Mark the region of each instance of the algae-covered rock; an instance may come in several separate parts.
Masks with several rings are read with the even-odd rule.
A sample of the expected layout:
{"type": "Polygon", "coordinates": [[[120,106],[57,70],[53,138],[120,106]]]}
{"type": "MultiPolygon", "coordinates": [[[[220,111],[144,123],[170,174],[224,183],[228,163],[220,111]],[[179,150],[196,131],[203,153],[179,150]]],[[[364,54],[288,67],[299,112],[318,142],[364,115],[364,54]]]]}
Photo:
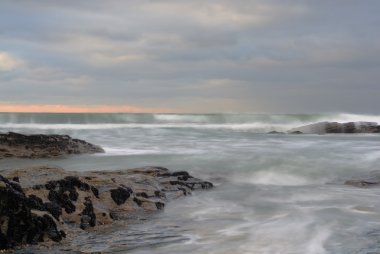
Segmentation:
{"type": "Polygon", "coordinates": [[[49,212],[43,213],[34,211],[32,205],[35,201],[35,197],[28,198],[25,194],[20,186],[16,183],[8,180],[0,175],[0,249],[5,249],[13,247],[17,245],[26,244],[35,244],[49,239],[55,241],[60,241],[64,237],[65,233],[57,228],[57,222],[49,212]]]}
{"type": "Polygon", "coordinates": [[[126,170],[81,172],[66,171],[60,168],[44,167],[32,167],[15,170],[7,170],[2,172],[6,178],[2,177],[0,183],[1,206],[0,215],[2,219],[1,230],[1,248],[8,248],[25,243],[32,244],[47,240],[60,241],[64,235],[68,234],[71,238],[73,233],[72,227],[88,231],[95,230],[100,226],[110,224],[115,220],[134,219],[138,218],[143,219],[148,215],[165,207],[166,202],[183,196],[190,195],[192,191],[199,189],[208,189],[213,187],[212,183],[195,178],[185,171],[173,172],[161,167],[149,167],[126,170]],[[17,183],[7,179],[17,179],[17,183]],[[57,230],[57,225],[63,227],[57,230]]]}

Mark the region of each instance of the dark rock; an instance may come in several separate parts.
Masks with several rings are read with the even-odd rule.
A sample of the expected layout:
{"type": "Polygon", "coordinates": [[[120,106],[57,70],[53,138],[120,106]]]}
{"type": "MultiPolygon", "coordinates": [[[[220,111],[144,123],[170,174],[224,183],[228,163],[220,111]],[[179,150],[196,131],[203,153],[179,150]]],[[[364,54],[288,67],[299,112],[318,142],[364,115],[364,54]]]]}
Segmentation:
{"type": "Polygon", "coordinates": [[[95,215],[93,206],[90,198],[88,196],[85,200],[84,204],[85,206],[84,210],[82,211],[80,228],[82,229],[86,229],[89,227],[94,227],[96,224],[96,215],[95,215]]]}
{"type": "Polygon", "coordinates": [[[162,194],[162,192],[157,190],[154,192],[155,196],[156,197],[160,197],[162,194]]]}
{"type": "Polygon", "coordinates": [[[69,136],[65,135],[44,135],[40,134],[36,135],[25,135],[12,132],[5,134],[0,134],[0,158],[10,157],[33,158],[53,157],[71,154],[94,153],[103,153],[104,151],[101,147],[94,145],[82,140],[77,139],[73,139],[69,136]]]}
{"type": "Polygon", "coordinates": [[[376,186],[380,184],[380,182],[376,181],[360,180],[348,180],[343,184],[348,185],[349,185],[357,187],[369,187],[376,186]]]}
{"type": "Polygon", "coordinates": [[[20,192],[22,192],[22,189],[19,183],[11,181],[9,181],[8,184],[10,185],[16,190],[20,192]]]}
{"type": "Polygon", "coordinates": [[[2,176],[0,176],[0,216],[1,220],[0,233],[0,249],[5,249],[14,247],[21,244],[34,244],[42,241],[46,238],[56,241],[60,241],[64,237],[61,232],[57,229],[57,225],[53,218],[47,214],[39,215],[32,213],[32,209],[40,208],[42,201],[41,199],[35,196],[26,197],[23,191],[18,189],[13,188],[9,181],[2,176]]]}
{"type": "Polygon", "coordinates": [[[141,206],[143,202],[143,200],[142,202],[139,198],[138,200],[136,197],[132,200],[139,206],[141,206]]]}
{"type": "MultiPolygon", "coordinates": [[[[62,237],[65,236],[65,233],[62,234],[63,231],[58,231],[56,225],[56,224],[53,219],[49,215],[45,214],[42,218],[44,219],[40,219],[42,223],[42,230],[38,230],[40,231],[40,233],[46,232],[47,236],[54,241],[58,242],[58,241],[62,240],[62,237]]],[[[36,218],[40,218],[42,217],[38,217],[36,218]]]]}
{"type": "Polygon", "coordinates": [[[59,219],[62,214],[62,209],[60,205],[56,203],[51,202],[48,202],[44,203],[44,210],[49,212],[56,220],[60,220],[59,219]]]}
{"type": "Polygon", "coordinates": [[[190,184],[187,184],[181,181],[171,181],[169,182],[171,185],[175,185],[186,186],[190,184]]]}
{"type": "Polygon", "coordinates": [[[178,171],[176,172],[166,172],[157,174],[158,177],[166,177],[177,176],[190,177],[188,172],[184,171],[178,171]]]}
{"type": "MultiPolygon", "coordinates": [[[[78,197],[78,190],[83,191],[90,191],[90,185],[86,183],[81,181],[78,177],[74,176],[68,176],[63,179],[58,181],[49,181],[46,185],[45,183],[45,188],[49,190],[48,199],[54,203],[64,208],[67,213],[72,213],[76,210],[75,206],[72,201],[77,201],[78,197]]],[[[97,192],[97,188],[93,187],[91,189],[94,194],[97,192]]]]}
{"type": "Polygon", "coordinates": [[[380,171],[374,170],[376,171],[369,172],[367,176],[358,177],[358,179],[351,179],[344,182],[345,185],[349,185],[357,187],[365,188],[372,187],[376,187],[376,186],[380,187],[380,171]]]}
{"type": "Polygon", "coordinates": [[[213,184],[210,182],[205,181],[203,182],[199,184],[201,184],[201,188],[204,189],[209,189],[213,188],[213,184]]]}
{"type": "Polygon", "coordinates": [[[78,177],[74,176],[69,176],[65,177],[64,181],[60,181],[62,185],[69,187],[77,187],[79,189],[84,191],[88,191],[90,188],[89,184],[86,183],[81,181],[78,177]]]}
{"type": "Polygon", "coordinates": [[[380,133],[380,126],[375,122],[349,122],[345,123],[331,122],[321,122],[303,126],[289,130],[289,133],[300,132],[308,134],[316,134],[337,133],[380,133]]]}
{"type": "Polygon", "coordinates": [[[126,201],[130,196],[130,191],[125,188],[122,188],[120,187],[116,189],[113,189],[110,191],[111,195],[112,198],[117,205],[120,205],[126,202],[126,201]]]}
{"type": "Polygon", "coordinates": [[[141,193],[136,193],[136,196],[139,197],[149,198],[149,196],[144,192],[139,192],[141,193]]]}
{"type": "Polygon", "coordinates": [[[99,191],[96,187],[92,186],[91,185],[91,190],[97,199],[98,197],[99,199],[99,191]]]}
{"type": "Polygon", "coordinates": [[[156,202],[155,204],[158,210],[160,210],[164,208],[165,204],[161,202],[156,202]]]}
{"type": "Polygon", "coordinates": [[[63,208],[64,208],[66,212],[70,214],[71,213],[75,212],[76,208],[69,198],[69,197],[70,196],[65,193],[59,192],[52,190],[50,192],[49,190],[48,198],[50,201],[59,205],[63,208]]]}
{"type": "Polygon", "coordinates": [[[46,210],[44,205],[43,200],[35,195],[30,195],[26,200],[26,201],[28,205],[31,209],[34,209],[42,211],[46,210]]]}
{"type": "Polygon", "coordinates": [[[118,171],[88,172],[85,175],[79,172],[67,172],[62,169],[46,167],[38,167],[23,169],[2,171],[7,178],[0,175],[0,248],[7,248],[26,243],[34,244],[49,239],[53,241],[59,241],[67,234],[58,227],[78,233],[78,229],[72,230],[77,227],[83,230],[89,230],[97,226],[110,224],[115,220],[144,220],[149,213],[164,209],[165,203],[174,199],[189,195],[194,190],[208,189],[212,187],[212,183],[195,178],[185,171],[171,172],[161,167],[149,167],[118,171]],[[15,196],[11,196],[5,191],[12,190],[15,196]],[[19,183],[7,179],[19,179],[19,183]]]}
{"type": "Polygon", "coordinates": [[[171,176],[185,176],[189,177],[189,173],[185,171],[179,171],[171,173],[171,176]]]}
{"type": "Polygon", "coordinates": [[[36,185],[32,187],[34,190],[39,190],[43,188],[45,186],[43,185],[36,185]]]}

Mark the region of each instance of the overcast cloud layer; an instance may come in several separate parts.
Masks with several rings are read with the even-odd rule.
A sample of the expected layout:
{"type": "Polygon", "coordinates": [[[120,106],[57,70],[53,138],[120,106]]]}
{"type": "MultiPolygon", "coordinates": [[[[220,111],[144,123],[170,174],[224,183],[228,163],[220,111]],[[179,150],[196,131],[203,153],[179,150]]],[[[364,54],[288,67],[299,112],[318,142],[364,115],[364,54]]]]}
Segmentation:
{"type": "Polygon", "coordinates": [[[349,112],[378,113],[380,90],[380,0],[346,0],[294,1],[286,0],[220,0],[216,1],[190,0],[131,0],[127,1],[103,0],[80,1],[2,0],[0,4],[0,104],[128,105],[145,108],[165,108],[173,111],[192,112],[242,111],[249,112],[349,112]]]}

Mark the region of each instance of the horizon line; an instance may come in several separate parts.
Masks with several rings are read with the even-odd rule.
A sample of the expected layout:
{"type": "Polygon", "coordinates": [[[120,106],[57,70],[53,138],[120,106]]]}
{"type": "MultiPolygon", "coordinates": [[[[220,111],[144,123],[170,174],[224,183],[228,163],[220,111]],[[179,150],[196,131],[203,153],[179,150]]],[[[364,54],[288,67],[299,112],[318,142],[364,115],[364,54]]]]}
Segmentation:
{"type": "Polygon", "coordinates": [[[0,112],[3,113],[164,113],[171,112],[175,113],[175,111],[169,109],[163,108],[154,108],[144,107],[125,105],[75,105],[53,104],[43,104],[45,105],[37,104],[30,104],[32,105],[24,104],[0,104],[0,112]]]}

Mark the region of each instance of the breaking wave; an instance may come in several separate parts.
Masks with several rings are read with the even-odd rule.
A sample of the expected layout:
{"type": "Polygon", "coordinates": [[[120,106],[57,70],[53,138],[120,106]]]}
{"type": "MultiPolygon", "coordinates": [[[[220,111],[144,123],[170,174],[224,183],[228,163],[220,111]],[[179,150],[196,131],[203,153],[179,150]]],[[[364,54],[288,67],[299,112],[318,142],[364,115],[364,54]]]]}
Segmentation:
{"type": "Polygon", "coordinates": [[[241,114],[235,113],[213,114],[155,114],[143,113],[139,114],[133,113],[105,113],[93,114],[85,113],[81,114],[33,113],[0,113],[0,123],[2,129],[107,129],[130,128],[180,128],[203,129],[225,129],[243,131],[249,131],[261,133],[272,131],[286,131],[292,128],[307,124],[324,121],[348,122],[353,121],[359,121],[380,122],[380,115],[338,114],[259,114],[245,113],[241,114]]]}

